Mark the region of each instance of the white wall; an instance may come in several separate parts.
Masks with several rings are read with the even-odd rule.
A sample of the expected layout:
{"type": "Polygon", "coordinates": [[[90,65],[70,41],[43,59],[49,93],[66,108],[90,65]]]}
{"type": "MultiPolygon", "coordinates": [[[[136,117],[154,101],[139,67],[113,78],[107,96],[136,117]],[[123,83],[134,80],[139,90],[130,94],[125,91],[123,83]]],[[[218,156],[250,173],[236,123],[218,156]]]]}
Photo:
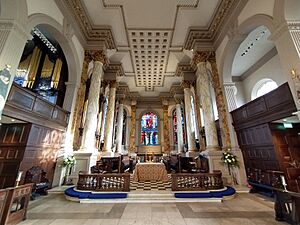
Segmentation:
{"type": "Polygon", "coordinates": [[[238,93],[243,91],[241,89],[245,90],[244,91],[245,97],[245,101],[247,102],[251,101],[251,93],[253,88],[256,83],[262,79],[267,78],[274,80],[277,84],[279,86],[284,83],[287,82],[287,78],[282,69],[280,60],[278,55],[276,55],[272,58],[268,61],[268,62],[258,69],[244,80],[242,81],[242,85],[240,85],[236,88],[238,88],[238,93]]]}
{"type": "Polygon", "coordinates": [[[40,14],[44,14],[49,16],[53,18],[59,23],[63,26],[63,21],[64,17],[63,15],[57,6],[54,0],[27,0],[28,14],[28,16],[39,13],[40,14]]]}

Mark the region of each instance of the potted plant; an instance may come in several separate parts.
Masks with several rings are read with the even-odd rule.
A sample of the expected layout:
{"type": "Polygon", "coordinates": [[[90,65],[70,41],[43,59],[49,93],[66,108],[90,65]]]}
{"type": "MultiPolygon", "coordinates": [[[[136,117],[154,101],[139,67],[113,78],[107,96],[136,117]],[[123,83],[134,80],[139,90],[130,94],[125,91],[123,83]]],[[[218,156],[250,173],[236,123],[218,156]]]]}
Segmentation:
{"type": "Polygon", "coordinates": [[[69,178],[69,177],[71,174],[72,170],[74,167],[76,163],[76,160],[74,156],[73,155],[69,155],[71,156],[66,157],[63,162],[62,167],[65,167],[65,171],[64,184],[68,185],[72,184],[72,182],[69,178]]]}

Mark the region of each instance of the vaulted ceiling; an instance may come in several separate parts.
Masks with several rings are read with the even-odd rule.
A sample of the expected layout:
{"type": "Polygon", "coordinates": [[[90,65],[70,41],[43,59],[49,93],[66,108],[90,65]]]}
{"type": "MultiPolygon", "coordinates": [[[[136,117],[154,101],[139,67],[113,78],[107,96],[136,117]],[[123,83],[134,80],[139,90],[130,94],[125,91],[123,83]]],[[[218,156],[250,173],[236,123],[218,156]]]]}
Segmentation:
{"type": "Polygon", "coordinates": [[[178,64],[189,63],[191,59],[193,46],[197,43],[212,47],[220,32],[223,25],[225,25],[230,14],[239,4],[240,0],[129,0],[64,0],[62,4],[68,9],[75,19],[86,41],[87,45],[92,46],[97,46],[98,41],[104,41],[108,50],[109,60],[112,63],[121,63],[124,71],[124,76],[119,77],[119,81],[126,83],[132,92],[137,92],[142,96],[156,96],[160,93],[169,91],[172,84],[180,82],[182,78],[175,75],[178,64]]]}

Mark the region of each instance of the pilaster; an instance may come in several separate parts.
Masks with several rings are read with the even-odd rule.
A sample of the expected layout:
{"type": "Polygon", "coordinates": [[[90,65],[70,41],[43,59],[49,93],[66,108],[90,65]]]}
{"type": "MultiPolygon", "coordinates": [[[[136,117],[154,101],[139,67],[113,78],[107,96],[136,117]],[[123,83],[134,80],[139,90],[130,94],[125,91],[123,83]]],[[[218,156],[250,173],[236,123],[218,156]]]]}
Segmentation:
{"type": "Polygon", "coordinates": [[[163,101],[163,126],[164,142],[164,152],[166,153],[170,152],[170,141],[169,134],[170,136],[169,125],[168,114],[168,110],[169,104],[168,106],[168,101],[163,101]]]}

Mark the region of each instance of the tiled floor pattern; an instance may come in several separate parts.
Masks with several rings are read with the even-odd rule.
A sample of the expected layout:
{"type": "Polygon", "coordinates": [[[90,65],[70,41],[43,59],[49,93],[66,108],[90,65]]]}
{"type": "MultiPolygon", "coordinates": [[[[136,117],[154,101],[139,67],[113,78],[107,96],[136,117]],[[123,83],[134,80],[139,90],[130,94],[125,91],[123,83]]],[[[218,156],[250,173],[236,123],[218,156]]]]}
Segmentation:
{"type": "Polygon", "coordinates": [[[286,224],[274,221],[273,203],[256,195],[250,194],[239,194],[233,199],[225,201],[221,203],[155,203],[126,203],[86,204],[82,204],[65,200],[63,194],[52,193],[47,196],[30,203],[26,221],[21,222],[21,225],[78,225],[265,225],[286,224]]]}
{"type": "Polygon", "coordinates": [[[133,176],[130,177],[130,190],[133,191],[138,190],[136,191],[142,190],[146,190],[144,191],[151,190],[166,190],[171,191],[172,182],[170,173],[169,175],[168,173],[168,181],[165,182],[161,181],[151,181],[137,182],[133,181],[133,176]]]}

